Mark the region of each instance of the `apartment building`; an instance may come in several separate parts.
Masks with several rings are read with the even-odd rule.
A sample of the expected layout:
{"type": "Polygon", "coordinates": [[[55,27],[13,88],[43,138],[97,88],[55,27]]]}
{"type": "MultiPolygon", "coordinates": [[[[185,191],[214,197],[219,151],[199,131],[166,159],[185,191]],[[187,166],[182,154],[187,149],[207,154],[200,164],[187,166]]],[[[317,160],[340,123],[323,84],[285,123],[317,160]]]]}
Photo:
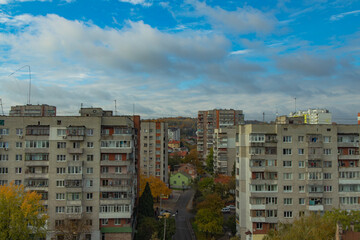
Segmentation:
{"type": "Polygon", "coordinates": [[[164,122],[154,121],[141,121],[141,136],[140,159],[140,171],[142,175],[149,176],[155,176],[161,179],[164,183],[168,183],[168,124],[164,122]]]}
{"type": "Polygon", "coordinates": [[[359,139],[360,125],[339,125],[277,124],[250,124],[238,126],[236,168],[236,214],[237,230],[242,239],[262,239],[269,229],[276,227],[278,222],[290,223],[297,217],[313,212],[322,212],[337,208],[350,210],[359,208],[360,200],[359,139]]]}
{"type": "Polygon", "coordinates": [[[11,116],[56,116],[56,107],[45,104],[39,105],[34,105],[28,104],[26,105],[22,105],[12,106],[9,114],[11,116]]]}
{"type": "Polygon", "coordinates": [[[206,159],[210,149],[213,148],[213,143],[214,139],[213,138],[214,130],[218,128],[238,125],[240,124],[244,124],[244,115],[242,110],[226,109],[213,109],[215,110],[202,111],[198,111],[197,132],[197,149],[199,154],[202,159],[206,159]]]}
{"type": "Polygon", "coordinates": [[[326,109],[311,109],[311,108],[307,110],[300,110],[289,114],[289,117],[296,117],[303,118],[304,123],[307,124],[331,124],[332,122],[332,114],[326,109]]]}
{"type": "Polygon", "coordinates": [[[180,141],[180,129],[178,128],[168,128],[168,139],[169,141],[173,140],[176,141],[180,141]]]}
{"type": "Polygon", "coordinates": [[[82,239],[93,240],[132,239],[134,231],[134,208],[137,196],[138,181],[137,176],[139,153],[140,116],[112,116],[112,111],[104,111],[100,108],[82,108],[79,116],[28,117],[0,116],[0,184],[6,184],[13,181],[17,184],[23,184],[27,190],[35,191],[41,194],[49,216],[48,223],[48,234],[46,240],[63,240],[63,233],[68,231],[66,223],[71,222],[72,226],[82,226],[73,233],[82,239]]]}
{"type": "Polygon", "coordinates": [[[234,167],[236,156],[236,138],[238,127],[236,126],[225,127],[219,128],[214,130],[213,158],[214,160],[214,173],[222,174],[226,175],[231,176],[234,170],[235,166],[234,167]]]}

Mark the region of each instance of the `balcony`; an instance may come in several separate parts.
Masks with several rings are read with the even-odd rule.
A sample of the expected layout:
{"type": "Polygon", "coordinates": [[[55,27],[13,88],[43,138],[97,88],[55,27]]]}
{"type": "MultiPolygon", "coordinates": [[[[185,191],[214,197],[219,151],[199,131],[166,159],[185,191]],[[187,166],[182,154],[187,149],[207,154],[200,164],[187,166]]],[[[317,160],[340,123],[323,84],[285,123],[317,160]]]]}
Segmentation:
{"type": "Polygon", "coordinates": [[[324,211],[324,206],[322,205],[309,205],[308,208],[309,211],[324,211]]]}
{"type": "Polygon", "coordinates": [[[112,191],[112,192],[119,191],[130,192],[131,190],[131,186],[129,185],[112,185],[110,184],[106,186],[100,186],[100,190],[101,192],[105,192],[112,191]]]}
{"type": "Polygon", "coordinates": [[[358,160],[360,159],[360,155],[356,154],[357,155],[338,155],[338,159],[341,160],[358,160]]]}
{"type": "Polygon", "coordinates": [[[131,211],[127,212],[114,212],[106,213],[100,212],[99,214],[99,218],[102,219],[120,218],[131,218],[132,213],[131,212],[131,211]]]}
{"type": "Polygon", "coordinates": [[[250,218],[251,222],[266,222],[266,218],[264,217],[252,217],[250,218]]]}
{"type": "Polygon", "coordinates": [[[265,142],[250,142],[250,146],[253,147],[263,147],[265,144],[265,142]]]}
{"type": "Polygon", "coordinates": [[[339,142],[337,143],[338,147],[342,148],[340,147],[347,147],[358,148],[359,146],[359,142],[339,142]]]}
{"type": "Polygon", "coordinates": [[[104,148],[102,146],[101,150],[101,153],[131,153],[133,152],[133,148],[131,147],[115,148],[104,148]]]}
{"type": "Polygon", "coordinates": [[[38,166],[49,166],[49,161],[45,160],[47,161],[42,161],[38,160],[40,161],[32,160],[34,161],[25,161],[25,166],[29,167],[31,166],[35,167],[38,166]]]}
{"type": "Polygon", "coordinates": [[[265,210],[265,204],[250,204],[250,210],[265,210]]]}
{"type": "Polygon", "coordinates": [[[134,162],[133,160],[129,159],[127,160],[101,160],[100,163],[101,166],[129,166],[133,164],[134,162]]]}

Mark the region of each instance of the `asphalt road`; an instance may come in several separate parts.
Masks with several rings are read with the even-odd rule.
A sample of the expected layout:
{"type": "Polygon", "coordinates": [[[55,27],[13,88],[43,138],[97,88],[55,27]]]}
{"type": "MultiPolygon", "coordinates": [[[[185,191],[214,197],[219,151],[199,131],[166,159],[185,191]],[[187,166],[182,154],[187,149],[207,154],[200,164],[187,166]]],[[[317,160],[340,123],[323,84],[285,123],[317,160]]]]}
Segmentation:
{"type": "Polygon", "coordinates": [[[174,236],[173,237],[174,240],[195,240],[195,239],[192,235],[193,231],[190,222],[190,220],[193,216],[193,214],[188,211],[187,207],[190,200],[193,196],[194,194],[194,190],[190,189],[185,191],[181,193],[175,207],[174,211],[178,210],[178,214],[175,218],[176,222],[176,232],[174,236]]]}

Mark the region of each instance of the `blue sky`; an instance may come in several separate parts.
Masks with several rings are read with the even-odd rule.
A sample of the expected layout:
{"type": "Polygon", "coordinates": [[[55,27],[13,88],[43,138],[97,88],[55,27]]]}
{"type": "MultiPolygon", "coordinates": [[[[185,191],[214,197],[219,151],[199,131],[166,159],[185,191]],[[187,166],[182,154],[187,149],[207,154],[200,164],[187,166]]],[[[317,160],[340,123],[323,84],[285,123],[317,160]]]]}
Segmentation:
{"type": "Polygon", "coordinates": [[[263,111],[267,121],[273,120],[276,114],[287,114],[295,108],[295,97],[297,109],[318,108],[328,108],[333,114],[334,121],[353,124],[360,109],[360,2],[353,0],[315,0],[293,1],[288,0],[268,1],[230,1],[214,0],[210,1],[186,0],[182,1],[134,0],[44,0],[40,1],[24,0],[0,0],[0,96],[6,113],[12,105],[28,103],[28,68],[24,67],[9,77],[16,70],[26,65],[31,65],[32,83],[31,104],[49,104],[57,106],[59,115],[77,114],[81,103],[87,107],[94,106],[114,111],[116,99],[118,114],[132,114],[135,104],[135,112],[144,118],[176,116],[196,116],[198,110],[218,108],[232,108],[244,110],[246,119],[262,119],[263,111]]]}

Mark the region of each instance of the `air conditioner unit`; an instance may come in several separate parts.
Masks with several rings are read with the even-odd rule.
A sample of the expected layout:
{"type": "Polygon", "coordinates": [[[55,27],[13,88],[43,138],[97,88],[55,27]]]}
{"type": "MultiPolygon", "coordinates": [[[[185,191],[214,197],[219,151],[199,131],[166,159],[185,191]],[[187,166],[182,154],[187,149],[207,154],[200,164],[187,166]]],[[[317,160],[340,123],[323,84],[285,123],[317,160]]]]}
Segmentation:
{"type": "Polygon", "coordinates": [[[66,139],[67,137],[68,136],[63,136],[63,139],[66,139]]]}

